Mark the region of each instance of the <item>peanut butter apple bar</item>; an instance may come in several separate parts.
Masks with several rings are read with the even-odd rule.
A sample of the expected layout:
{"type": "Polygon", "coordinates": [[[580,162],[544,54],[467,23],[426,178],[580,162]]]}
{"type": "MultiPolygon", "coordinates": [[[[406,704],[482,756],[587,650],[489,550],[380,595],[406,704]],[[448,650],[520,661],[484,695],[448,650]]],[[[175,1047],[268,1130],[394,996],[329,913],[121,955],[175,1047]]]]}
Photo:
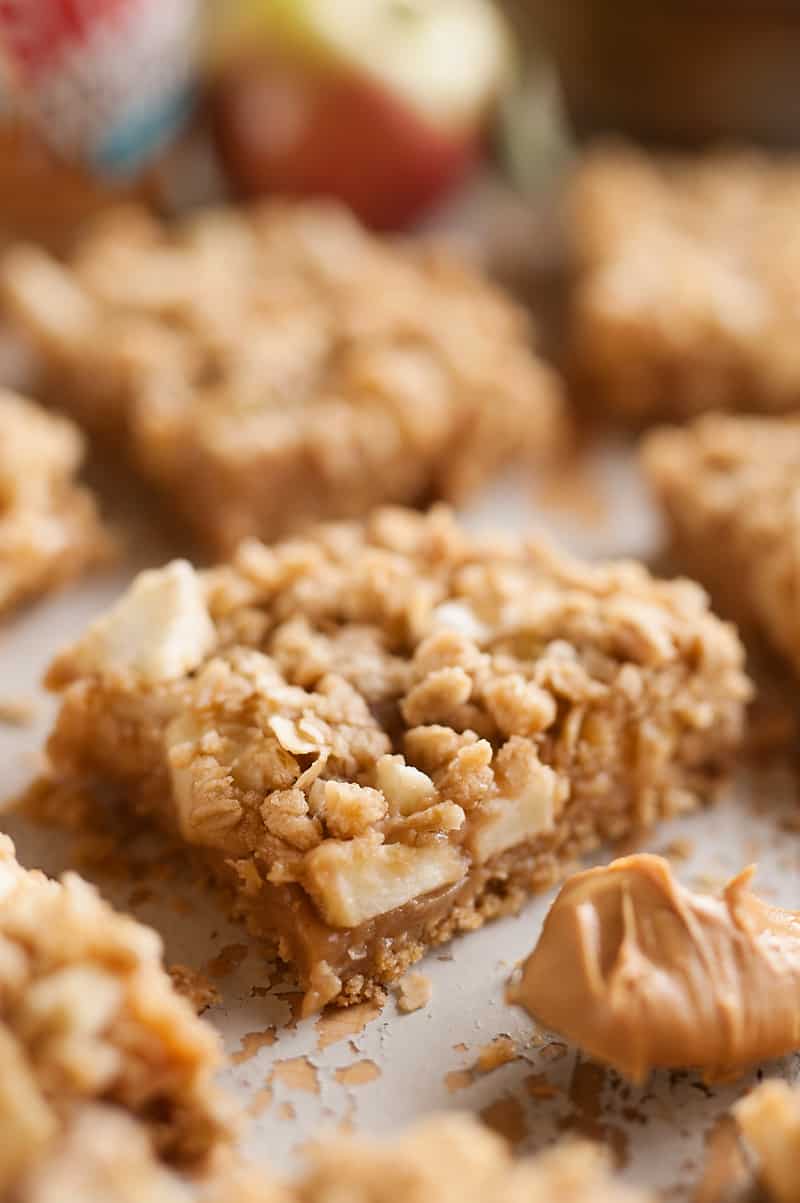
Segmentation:
{"type": "Polygon", "coordinates": [[[573,295],[571,341],[574,373],[588,403],[626,420],[644,422],[663,417],[683,419],[701,411],[716,409],[775,413],[800,409],[800,359],[796,351],[796,314],[800,297],[800,241],[797,218],[800,201],[800,159],[730,151],[694,157],[649,157],[633,150],[604,148],[589,154],[577,172],[570,201],[571,233],[577,278],[573,295]]]}
{"type": "Polygon", "coordinates": [[[50,379],[48,390],[90,429],[102,429],[129,447],[133,458],[209,546],[227,554],[243,535],[273,538],[319,518],[357,516],[378,502],[424,503],[434,497],[459,498],[509,456],[552,449],[562,430],[560,385],[532,350],[528,316],[486,280],[437,249],[382,242],[334,206],[272,204],[248,212],[232,209],[207,212],[170,228],[141,211],[126,209],[106,217],[88,233],[68,263],[62,265],[34,246],[16,246],[0,268],[6,305],[41,353],[50,379]]]}
{"type": "MultiPolygon", "coordinates": [[[[56,882],[18,865],[10,839],[0,835],[0,1197],[4,1202],[40,1198],[34,1189],[47,1169],[104,1132],[113,1140],[118,1130],[136,1132],[132,1139],[156,1164],[199,1167],[229,1140],[228,1120],[211,1078],[221,1059],[215,1034],[175,992],[162,965],[159,936],[104,904],[93,888],[72,873],[56,882]]],[[[82,1203],[96,1196],[77,1191],[71,1198],[82,1203]]]]}
{"type": "Polygon", "coordinates": [[[198,574],[183,560],[141,575],[120,601],[52,664],[48,683],[64,697],[49,749],[56,777],[109,791],[173,829],[235,887],[239,910],[255,933],[277,939],[280,955],[295,965],[307,994],[306,1009],[364,999],[404,972],[427,948],[517,907],[529,892],[552,883],[579,853],[695,804],[728,765],[739,740],[748,688],[738,636],[709,612],[703,592],[690,582],[659,583],[637,564],[581,565],[540,542],[468,535],[444,509],[424,514],[384,508],[363,523],[331,524],[272,548],[245,541],[229,566],[198,574]]]}
{"type": "Polygon", "coordinates": [[[83,457],[83,441],[78,429],[65,419],[49,415],[32,402],[0,388],[0,614],[29,597],[42,594],[75,576],[109,550],[91,494],[74,479],[83,457]]]}
{"type": "Polygon", "coordinates": [[[722,608],[745,626],[758,627],[779,653],[787,657],[795,670],[800,672],[800,576],[798,572],[800,537],[800,510],[798,506],[798,481],[800,477],[800,421],[787,418],[748,418],[709,414],[686,427],[655,430],[645,442],[642,455],[643,467],[667,518],[675,558],[709,587],[722,608]]]}

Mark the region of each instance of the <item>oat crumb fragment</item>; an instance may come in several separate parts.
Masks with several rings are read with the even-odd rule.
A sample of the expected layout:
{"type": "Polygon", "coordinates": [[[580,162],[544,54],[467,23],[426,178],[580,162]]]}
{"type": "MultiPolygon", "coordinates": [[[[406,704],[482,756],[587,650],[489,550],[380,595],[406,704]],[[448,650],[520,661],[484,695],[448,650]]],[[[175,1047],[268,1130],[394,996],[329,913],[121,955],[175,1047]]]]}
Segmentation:
{"type": "Polygon", "coordinates": [[[35,721],[38,707],[32,698],[9,697],[0,697],[0,723],[8,726],[23,727],[30,727],[35,721]]]}
{"type": "Polygon", "coordinates": [[[377,1018],[381,1011],[381,1004],[374,999],[345,1009],[330,1010],[320,1015],[315,1024],[317,1035],[317,1051],[321,1051],[334,1044],[352,1037],[359,1036],[369,1024],[377,1018]]]}
{"type": "Polygon", "coordinates": [[[273,1080],[282,1084],[289,1089],[311,1094],[318,1094],[320,1089],[317,1069],[304,1055],[276,1062],[273,1071],[273,1080]]]}
{"type": "Polygon", "coordinates": [[[347,1086],[358,1086],[368,1084],[381,1076],[381,1071],[378,1065],[371,1059],[364,1059],[347,1066],[336,1069],[335,1074],[336,1080],[341,1084],[347,1086]]]}
{"type": "Polygon", "coordinates": [[[512,1039],[506,1035],[499,1035],[486,1045],[482,1047],[477,1058],[476,1067],[477,1071],[482,1074],[487,1074],[516,1059],[518,1054],[512,1039]]]}
{"type": "Polygon", "coordinates": [[[217,1004],[222,1000],[219,992],[202,971],[195,970],[188,966],[180,964],[175,964],[168,967],[168,973],[177,992],[188,1000],[197,1014],[201,1014],[210,1007],[217,1004]]]}
{"type": "Polygon", "coordinates": [[[504,1095],[495,1100],[481,1111],[481,1118],[488,1127],[502,1136],[513,1146],[518,1144],[527,1136],[527,1123],[524,1109],[518,1099],[512,1095],[504,1095]]]}
{"type": "Polygon", "coordinates": [[[236,1052],[230,1055],[229,1059],[232,1065],[239,1065],[248,1061],[258,1053],[261,1048],[273,1046],[277,1041],[277,1034],[274,1025],[263,1030],[246,1033],[241,1040],[241,1048],[236,1052]]]}
{"type": "Polygon", "coordinates": [[[474,1074],[472,1070],[468,1069],[450,1071],[445,1075],[444,1080],[445,1085],[449,1093],[454,1093],[467,1088],[473,1084],[474,1080],[474,1074]]]}
{"type": "Polygon", "coordinates": [[[404,1013],[410,1013],[423,1008],[430,1002],[433,993],[432,984],[427,976],[420,972],[415,971],[405,975],[398,984],[397,991],[397,1005],[399,1010],[404,1013]]]}

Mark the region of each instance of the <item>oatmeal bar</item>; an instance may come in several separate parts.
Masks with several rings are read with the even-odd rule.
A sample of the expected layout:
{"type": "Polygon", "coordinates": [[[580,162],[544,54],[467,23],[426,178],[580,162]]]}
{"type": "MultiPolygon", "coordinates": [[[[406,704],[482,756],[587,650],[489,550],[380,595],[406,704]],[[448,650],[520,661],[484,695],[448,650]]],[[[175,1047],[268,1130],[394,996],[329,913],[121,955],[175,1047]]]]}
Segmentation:
{"type": "Polygon", "coordinates": [[[334,206],[272,204],[246,212],[234,209],[206,212],[171,228],[136,210],[117,211],[93,227],[65,266],[32,246],[18,246],[7,255],[0,271],[7,305],[44,357],[52,394],[86,425],[127,443],[134,459],[209,546],[226,555],[244,535],[273,538],[320,518],[359,516],[373,504],[462,497],[511,454],[551,449],[561,433],[561,396],[555,377],[531,350],[528,316],[495,287],[439,250],[379,240],[334,206]]]}
{"type": "Polygon", "coordinates": [[[72,873],[58,882],[18,865],[10,839],[0,835],[0,1196],[3,1200],[25,1198],[27,1189],[52,1158],[60,1158],[84,1129],[118,1124],[114,1116],[126,1118],[139,1132],[135,1139],[163,1163],[195,1167],[207,1161],[212,1151],[227,1141],[228,1125],[211,1079],[221,1059],[214,1032],[194,1015],[188,1003],[176,995],[161,964],[161,947],[158,935],[105,905],[92,887],[72,873]]]}
{"type": "Polygon", "coordinates": [[[739,741],[748,686],[738,636],[709,612],[703,592],[690,582],[659,583],[637,564],[584,565],[539,542],[468,535],[443,508],[424,514],[384,508],[362,523],[330,524],[271,548],[249,540],[228,565],[199,575],[184,560],[141,575],[120,602],[52,663],[47,683],[64,697],[48,752],[57,778],[115,795],[170,828],[235,888],[238,908],[254,933],[277,939],[280,955],[297,967],[310,1010],[331,1000],[354,1002],[400,976],[429,947],[517,907],[530,891],[550,885],[584,850],[694,806],[727,767],[739,741]]]}
{"type": "Polygon", "coordinates": [[[696,158],[648,157],[632,150],[606,148],[590,153],[577,172],[571,199],[571,227],[577,277],[572,304],[571,343],[574,371],[587,402],[624,419],[642,422],[665,417],[680,419],[711,409],[777,413],[800,409],[800,360],[796,353],[796,313],[800,299],[800,243],[796,218],[800,204],[800,159],[780,159],[754,153],[720,152],[696,158]]]}
{"type": "Polygon", "coordinates": [[[29,597],[44,593],[73,577],[107,553],[109,544],[103,532],[90,492],[76,483],[75,476],[83,456],[83,441],[77,429],[67,420],[49,415],[32,402],[0,388],[0,614],[29,597]]]}
{"type": "Polygon", "coordinates": [[[758,626],[779,653],[787,657],[796,671],[800,671],[800,577],[797,570],[800,535],[798,484],[800,469],[800,421],[707,415],[687,427],[654,431],[645,442],[642,459],[645,472],[666,515],[677,560],[708,586],[721,606],[744,626],[758,626]]]}

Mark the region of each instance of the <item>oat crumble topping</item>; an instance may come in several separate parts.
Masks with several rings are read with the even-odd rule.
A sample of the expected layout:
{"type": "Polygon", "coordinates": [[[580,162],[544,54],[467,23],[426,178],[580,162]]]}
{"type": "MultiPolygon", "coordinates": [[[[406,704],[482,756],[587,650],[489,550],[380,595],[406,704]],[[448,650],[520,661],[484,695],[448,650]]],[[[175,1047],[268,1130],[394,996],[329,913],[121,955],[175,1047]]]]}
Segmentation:
{"type": "Polygon", "coordinates": [[[606,1154],[598,1148],[582,1142],[566,1143],[534,1157],[514,1160],[505,1141],[465,1113],[456,1112],[431,1116],[389,1140],[348,1137],[331,1138],[308,1151],[308,1164],[292,1184],[281,1186],[244,1173],[237,1179],[224,1178],[203,1203],[342,1203],[442,1203],[653,1203],[654,1195],[624,1185],[610,1173],[606,1154]]]}
{"type": "Polygon", "coordinates": [[[800,1180],[798,1180],[797,1167],[800,1162],[800,1090],[781,1080],[769,1079],[762,1082],[734,1106],[734,1115],[747,1146],[755,1157],[757,1172],[762,1183],[775,1203],[798,1203],[800,1199],[800,1180]]]}

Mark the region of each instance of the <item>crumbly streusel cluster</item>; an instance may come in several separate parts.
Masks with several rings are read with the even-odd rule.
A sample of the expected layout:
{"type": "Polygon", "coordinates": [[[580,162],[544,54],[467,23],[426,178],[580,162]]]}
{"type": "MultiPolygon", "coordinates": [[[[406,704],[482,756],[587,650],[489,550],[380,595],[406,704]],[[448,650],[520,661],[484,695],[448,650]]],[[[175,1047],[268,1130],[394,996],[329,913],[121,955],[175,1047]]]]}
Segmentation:
{"type": "Polygon", "coordinates": [[[273,204],[245,213],[237,209],[211,211],[170,228],[139,210],[123,209],[103,218],[85,238],[66,268],[33,247],[18,247],[5,257],[2,272],[8,306],[45,354],[54,382],[87,424],[130,433],[134,455],[201,532],[221,550],[230,550],[242,535],[274,536],[313,518],[359,515],[377,501],[416,501],[434,495],[461,496],[508,454],[551,446],[561,427],[561,401],[555,376],[532,354],[527,315],[487,281],[440,251],[392,244],[369,235],[348,214],[331,206],[273,204]]]}
{"type": "Polygon", "coordinates": [[[800,422],[790,419],[752,419],[710,415],[683,429],[663,429],[650,435],[642,455],[645,470],[671,524],[678,555],[686,557],[693,572],[709,582],[716,596],[743,621],[759,624],[770,641],[800,670],[800,458],[800,422]]]}
{"type": "Polygon", "coordinates": [[[383,509],[362,524],[331,525],[271,548],[245,543],[231,565],[197,576],[182,562],[140,578],[126,598],[53,663],[48,682],[66,693],[50,749],[57,770],[117,783],[143,807],[162,814],[166,806],[185,840],[220,851],[237,865],[244,891],[257,892],[263,874],[271,884],[301,883],[329,925],[347,928],[464,877],[468,864],[481,863],[552,828],[567,805],[602,809],[601,825],[648,823],[663,811],[686,808],[738,739],[747,687],[737,635],[709,613],[703,592],[688,582],[660,583],[634,563],[587,567],[539,543],[470,537],[441,509],[426,516],[383,509]]]}
{"type": "Polygon", "coordinates": [[[734,1114],[745,1140],[756,1160],[756,1167],[760,1180],[776,1203],[800,1203],[800,1179],[797,1168],[800,1163],[800,1089],[782,1080],[770,1079],[762,1082],[734,1106],[734,1114]]]}
{"type": "Polygon", "coordinates": [[[0,388],[0,613],[26,597],[48,590],[74,576],[109,551],[91,494],[75,482],[84,451],[81,435],[69,421],[46,413],[32,402],[0,388]]]}
{"type": "Polygon", "coordinates": [[[639,421],[667,416],[682,417],[710,409],[780,412],[796,408],[800,399],[800,365],[795,334],[800,248],[796,215],[800,201],[800,162],[796,159],[778,160],[753,153],[725,152],[689,159],[650,156],[627,149],[605,148],[590,154],[579,168],[571,197],[571,232],[578,276],[573,303],[572,347],[576,371],[588,397],[622,417],[639,421]]]}
{"type": "Polygon", "coordinates": [[[95,1120],[112,1128],[119,1121],[101,1118],[106,1108],[125,1116],[141,1131],[136,1140],[167,1161],[185,1165],[201,1163],[227,1135],[225,1112],[211,1081],[220,1060],[217,1037],[175,992],[161,965],[161,943],[155,933],[104,904],[93,888],[72,873],[56,882],[18,865],[10,839],[0,835],[0,1197],[17,1199],[15,1192],[54,1157],[61,1156],[81,1129],[94,1130],[95,1120]]]}
{"type": "Polygon", "coordinates": [[[388,1141],[349,1136],[330,1139],[308,1149],[308,1164],[290,1185],[280,1185],[246,1173],[223,1179],[213,1186],[203,1203],[342,1203],[404,1203],[433,1200],[437,1203],[651,1203],[651,1194],[625,1186],[609,1173],[607,1156],[600,1148],[581,1142],[566,1143],[538,1156],[514,1160],[506,1142],[465,1113],[457,1112],[428,1117],[388,1141]]]}

